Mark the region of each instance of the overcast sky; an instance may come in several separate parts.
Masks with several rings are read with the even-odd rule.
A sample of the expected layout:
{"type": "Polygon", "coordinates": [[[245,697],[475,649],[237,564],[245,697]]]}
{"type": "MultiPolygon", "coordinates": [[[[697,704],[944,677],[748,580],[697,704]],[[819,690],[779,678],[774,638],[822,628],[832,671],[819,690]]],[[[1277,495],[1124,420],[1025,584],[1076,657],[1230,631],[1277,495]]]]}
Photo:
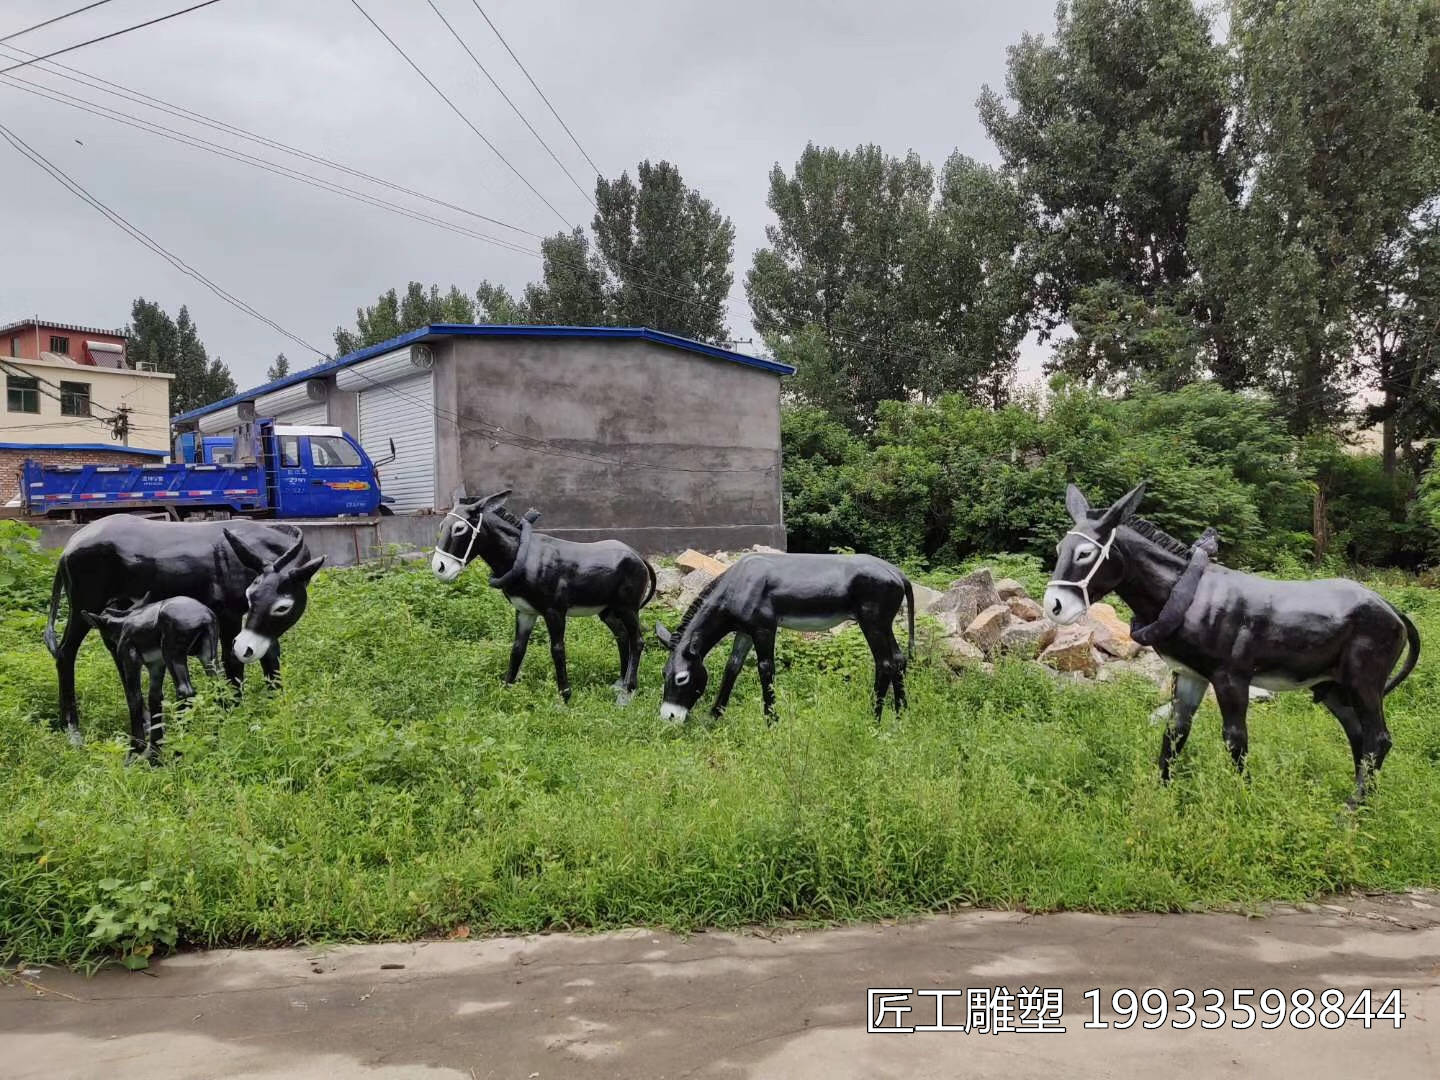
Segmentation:
{"type": "MultiPolygon", "coordinates": [[[[856,0],[734,0],[727,4],[689,0],[480,0],[486,11],[606,176],[646,158],[671,160],[737,227],[731,332],[748,337],[742,278],[772,219],[765,203],[770,166],[791,167],[807,141],[846,147],[874,141],[893,154],[913,149],[937,165],[953,150],[994,161],[974,106],[983,83],[1003,87],[1005,51],[1023,32],[1052,30],[1054,0],[898,0],[882,5],[856,0]]],[[[102,201],[226,290],[323,352],[333,349],[332,330],[384,289],[413,279],[472,289],[486,277],[518,289],[538,274],[539,259],[414,221],[0,85],[0,120],[102,201]]],[[[206,9],[56,58],[62,63],[540,234],[553,233],[562,223],[454,114],[346,0],[222,0],[206,9]]],[[[124,325],[137,294],[156,300],[173,313],[187,303],[211,352],[227,361],[241,387],[254,385],[280,350],[299,368],[319,358],[221,300],[133,240],[0,141],[0,321],[28,315],[101,327],[124,325]]],[[[456,44],[425,0],[358,0],[568,222],[588,224],[592,209],[456,44]]],[[[434,1],[582,184],[592,187],[584,161],[468,0],[434,1]]],[[[32,81],[254,153],[533,247],[533,240],[76,85],[31,65],[22,74],[32,81]]],[[[0,46],[42,53],[187,6],[195,0],[116,0],[0,46]]],[[[0,0],[0,37],[78,6],[82,0],[0,0]]]]}

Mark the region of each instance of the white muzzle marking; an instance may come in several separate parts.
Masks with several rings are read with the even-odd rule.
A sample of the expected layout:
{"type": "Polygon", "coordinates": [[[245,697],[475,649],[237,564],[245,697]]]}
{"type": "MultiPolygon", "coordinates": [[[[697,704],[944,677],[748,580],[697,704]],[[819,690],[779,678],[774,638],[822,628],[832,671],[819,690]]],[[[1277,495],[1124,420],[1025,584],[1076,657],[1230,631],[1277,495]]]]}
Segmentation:
{"type": "Polygon", "coordinates": [[[240,632],[235,639],[233,646],[233,653],[237,659],[246,664],[254,663],[270,652],[273,642],[271,638],[256,633],[247,629],[240,632]]]}
{"type": "Polygon", "coordinates": [[[464,568],[464,563],[453,556],[437,549],[432,553],[431,568],[436,577],[445,582],[450,582],[456,579],[464,568]]]}
{"type": "Polygon", "coordinates": [[[682,724],[686,721],[689,709],[678,704],[662,703],[660,707],[660,715],[662,719],[671,723],[682,724]]]}

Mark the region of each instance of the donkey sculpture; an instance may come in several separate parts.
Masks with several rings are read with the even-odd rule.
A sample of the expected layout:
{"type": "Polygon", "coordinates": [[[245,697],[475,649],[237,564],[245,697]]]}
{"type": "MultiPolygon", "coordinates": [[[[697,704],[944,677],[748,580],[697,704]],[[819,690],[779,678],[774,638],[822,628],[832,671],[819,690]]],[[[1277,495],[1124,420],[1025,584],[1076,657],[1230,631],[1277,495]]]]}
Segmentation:
{"type": "Polygon", "coordinates": [[[279,652],[278,638],[301,618],[308,604],[308,583],[325,562],[325,555],[301,562],[302,555],[308,555],[302,537],[278,556],[267,557],[267,553],[254,547],[238,533],[226,528],[224,536],[235,556],[257,575],[245,592],[246,606],[243,628],[233,642],[234,657],[245,665],[279,652]]]}
{"type": "MultiPolygon", "coordinates": [[[[120,600],[148,595],[157,600],[175,596],[191,596],[215,612],[220,632],[222,664],[236,687],[242,682],[244,665],[230,653],[230,645],[239,632],[246,608],[246,592],[258,572],[238,558],[224,536],[226,527],[243,538],[248,549],[271,561],[293,546],[302,533],[295,526],[243,521],[221,522],[168,522],[117,514],[85,526],[68,540],[57,564],[44,640],[56,663],[59,688],[59,713],[54,726],[66,728],[73,743],[81,740],[75,699],[74,670],[76,654],[91,628],[83,613],[98,613],[120,600]],[[69,616],[62,634],[56,632],[61,598],[68,600],[69,616]]],[[[259,659],[266,678],[274,679],[280,670],[278,648],[259,659]]]]}
{"type": "Polygon", "coordinates": [[[657,623],[656,634],[671,654],[666,666],[661,717],[682,724],[705,690],[708,678],[704,658],[728,633],[736,635],[711,714],[722,715],[749,650],[755,648],[766,720],[774,723],[774,652],[777,627],[821,631],[851,618],[859,624],[875,660],[875,715],[879,722],[887,693],[893,686],[896,714],[906,706],[903,679],[907,655],[914,657],[914,604],[912,584],[897,567],[869,555],[785,554],[754,553],[746,555],[708,584],[690,606],[673,634],[657,623]],[[893,622],[903,602],[908,603],[909,649],[902,655],[894,635],[893,622]]]}
{"type": "Polygon", "coordinates": [[[132,753],[156,761],[164,739],[163,684],[167,669],[175,686],[176,697],[182,704],[196,695],[189,674],[189,656],[198,657],[207,673],[213,676],[218,672],[219,631],[214,613],[199,601],[189,597],[173,597],[151,604],[148,596],[129,609],[108,608],[100,613],[82,612],[82,617],[97,629],[119,668],[130,714],[132,753]],[[141,692],[141,670],[148,672],[148,705],[141,692]]]}
{"type": "Polygon", "coordinates": [[[1350,806],[1364,799],[1368,778],[1379,769],[1391,745],[1382,700],[1412,672],[1420,651],[1419,635],[1412,621],[1375,593],[1350,580],[1274,581],[1208,563],[1209,543],[1188,547],[1135,515],[1145,489],[1143,483],[1109,507],[1096,511],[1074,484],[1068,487],[1066,504],[1075,526],[1059,543],[1055,577],[1045,592],[1044,605],[1050,620],[1063,625],[1082,618],[1092,601],[1114,591],[1135,611],[1135,636],[1153,645],[1175,673],[1172,709],[1162,741],[1159,763],[1162,780],[1169,780],[1172,759],[1183,747],[1208,684],[1214,688],[1223,719],[1223,736],[1237,768],[1243,770],[1248,747],[1246,719],[1251,684],[1272,691],[1307,689],[1339,719],[1353,753],[1356,787],[1350,806]],[[1386,680],[1408,643],[1408,656],[1402,670],[1386,680]]]}
{"type": "Polygon", "coordinates": [[[512,685],[518,676],[536,620],[544,618],[549,636],[557,686],[566,702],[572,695],[566,665],[565,641],[566,623],[569,616],[598,615],[616,637],[622,673],[615,685],[618,704],[626,704],[638,686],[638,670],[643,644],[638,613],[653,597],[657,585],[654,570],[636,551],[615,539],[583,544],[532,531],[537,512],[518,518],[504,508],[510,489],[472,500],[460,495],[441,527],[430,565],[441,581],[453,582],[470,562],[479,557],[491,568],[491,580],[515,610],[515,635],[505,682],[512,685]]]}

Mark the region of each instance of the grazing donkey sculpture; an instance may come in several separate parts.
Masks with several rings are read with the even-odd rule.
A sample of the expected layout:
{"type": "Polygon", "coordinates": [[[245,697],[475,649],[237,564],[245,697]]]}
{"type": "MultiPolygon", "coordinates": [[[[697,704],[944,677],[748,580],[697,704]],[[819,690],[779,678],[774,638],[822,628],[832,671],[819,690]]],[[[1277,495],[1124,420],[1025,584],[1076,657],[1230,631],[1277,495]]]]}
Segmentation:
{"type": "MultiPolygon", "coordinates": [[[[247,606],[246,591],[258,572],[239,559],[223,536],[226,527],[243,537],[249,550],[276,558],[294,545],[301,532],[295,526],[254,522],[170,522],[117,514],[88,525],[76,532],[66,544],[57,565],[44,640],[56,662],[59,687],[59,713],[54,726],[68,730],[72,742],[80,742],[79,720],[75,702],[74,667],[77,652],[92,627],[83,614],[101,612],[116,601],[148,595],[156,600],[185,595],[201,602],[216,615],[220,636],[222,664],[236,687],[242,682],[244,666],[229,650],[241,627],[247,606]],[[56,635],[56,622],[62,595],[67,599],[70,614],[62,635],[56,635]]],[[[265,676],[274,679],[279,673],[278,647],[259,659],[265,676]]]]}
{"type": "Polygon", "coordinates": [[[622,674],[614,686],[619,704],[626,704],[638,686],[638,669],[643,645],[638,612],[655,595],[655,571],[635,550],[617,540],[577,543],[532,531],[533,522],[540,515],[532,510],[522,520],[503,508],[510,489],[472,500],[460,495],[443,523],[432,557],[432,570],[441,581],[453,582],[470,562],[479,557],[492,569],[491,584],[500,589],[515,610],[515,636],[505,683],[515,683],[537,618],[545,619],[558,689],[565,702],[571,698],[565,651],[566,620],[570,616],[597,615],[616,636],[622,674]]]}
{"type": "Polygon", "coordinates": [[[736,637],[711,714],[721,716],[752,645],[756,652],[766,719],[774,723],[774,653],[776,629],[782,627],[806,630],[824,630],[850,618],[858,623],[875,658],[875,715],[879,722],[887,693],[893,686],[896,714],[906,706],[903,679],[907,655],[914,657],[914,604],[912,584],[896,566],[869,555],[786,554],[753,553],[743,557],[706,586],[690,606],[673,635],[657,623],[656,634],[671,654],[666,666],[661,717],[682,724],[705,690],[708,677],[704,661],[708,653],[732,631],[736,637]],[[894,635],[893,622],[903,602],[908,602],[909,649],[902,655],[894,635]]]}
{"type": "Polygon", "coordinates": [[[308,604],[307,585],[326,560],[324,555],[301,562],[302,555],[309,555],[302,537],[280,555],[267,558],[268,552],[253,547],[247,539],[227,528],[223,534],[235,556],[257,576],[245,591],[246,609],[242,631],[234,638],[233,651],[235,658],[244,664],[254,663],[272,654],[278,655],[278,638],[301,618],[308,604]]]}
{"type": "Polygon", "coordinates": [[[1044,605],[1050,620],[1063,625],[1083,617],[1091,602],[1114,590],[1135,612],[1135,635],[1153,646],[1176,673],[1173,704],[1158,759],[1162,780],[1169,780],[1172,759],[1183,747],[1208,684],[1214,687],[1223,720],[1223,736],[1237,768],[1243,770],[1248,747],[1246,718],[1251,684],[1271,691],[1307,689],[1339,719],[1352,749],[1357,783],[1351,806],[1364,799],[1368,778],[1379,769],[1392,743],[1383,715],[1383,699],[1411,673],[1419,656],[1419,635],[1412,621],[1375,593],[1350,580],[1276,581],[1209,564],[1210,542],[1188,547],[1134,515],[1144,491],[1143,483],[1108,508],[1094,511],[1076,486],[1068,487],[1066,504],[1076,526],[1059,543],[1055,577],[1045,592],[1044,605]],[[1402,670],[1386,681],[1408,642],[1409,653],[1402,670]]]}
{"type": "Polygon", "coordinates": [[[183,704],[196,695],[189,676],[189,656],[198,657],[207,673],[213,676],[218,672],[219,629],[214,613],[199,601],[189,597],[174,597],[151,603],[148,596],[129,609],[108,608],[100,613],[82,612],[82,617],[97,629],[119,668],[130,714],[132,753],[156,761],[164,739],[163,684],[167,669],[172,679],[178,700],[183,704]],[[148,672],[148,708],[141,692],[141,668],[148,672]]]}

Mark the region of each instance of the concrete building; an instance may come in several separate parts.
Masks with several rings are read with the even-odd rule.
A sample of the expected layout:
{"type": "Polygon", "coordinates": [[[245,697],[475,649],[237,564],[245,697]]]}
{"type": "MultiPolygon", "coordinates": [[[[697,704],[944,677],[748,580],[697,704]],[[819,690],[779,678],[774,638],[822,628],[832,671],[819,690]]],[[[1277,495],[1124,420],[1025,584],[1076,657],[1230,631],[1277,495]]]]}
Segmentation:
{"type": "Polygon", "coordinates": [[[543,530],[574,539],[621,538],[647,552],[745,547],[755,543],[785,546],[780,479],[779,380],[794,371],[788,366],[648,329],[445,324],[426,327],[174,418],[175,433],[223,434],[252,417],[275,417],[289,423],[336,423],[357,437],[374,459],[386,458],[393,438],[397,457],[379,475],[399,514],[444,512],[460,484],[473,496],[511,487],[514,508],[541,508],[543,530]]]}
{"type": "Polygon", "coordinates": [[[6,391],[4,408],[0,415],[0,506],[16,499],[21,462],[30,457],[51,464],[130,464],[163,461],[169,452],[169,397],[172,374],[132,370],[125,359],[125,332],[27,318],[0,328],[0,368],[6,391]],[[123,439],[114,439],[116,414],[124,410],[128,416],[123,439]]]}

